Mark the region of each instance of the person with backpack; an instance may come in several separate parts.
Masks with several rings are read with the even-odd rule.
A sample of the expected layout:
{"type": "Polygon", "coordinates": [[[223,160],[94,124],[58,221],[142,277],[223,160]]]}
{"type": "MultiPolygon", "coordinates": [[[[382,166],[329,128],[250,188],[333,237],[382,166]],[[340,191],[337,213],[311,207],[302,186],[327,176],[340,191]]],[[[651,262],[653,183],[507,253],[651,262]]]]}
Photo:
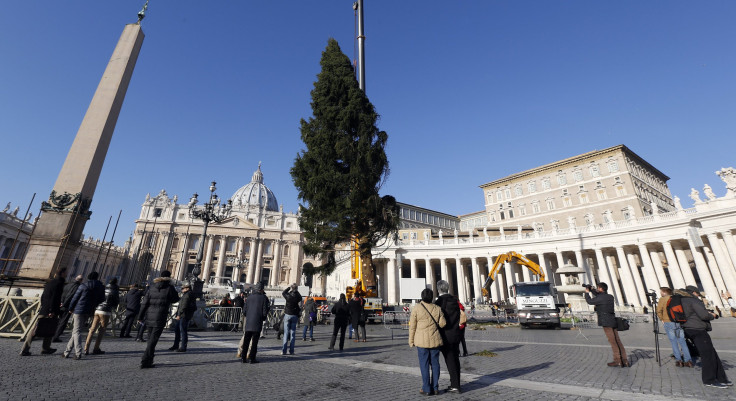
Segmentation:
{"type": "Polygon", "coordinates": [[[585,297],[587,304],[594,305],[598,318],[598,325],[602,327],[612,349],[614,361],[606,364],[611,367],[629,367],[630,365],[628,361],[626,351],[620,339],[618,332],[614,309],[614,297],[607,293],[608,285],[602,282],[597,284],[597,289],[593,290],[591,286],[587,286],[585,290],[585,297]],[[594,295],[592,298],[591,293],[594,295]]]}
{"type": "Polygon", "coordinates": [[[685,336],[680,324],[685,322],[684,314],[677,314],[674,309],[681,305],[681,300],[682,296],[679,294],[673,294],[672,289],[665,287],[660,287],[660,294],[661,296],[656,308],[656,313],[662,323],[672,347],[673,353],[677,367],[693,367],[692,359],[686,341],[685,336]]]}
{"type": "Polygon", "coordinates": [[[83,347],[82,342],[83,338],[83,334],[82,330],[85,323],[98,305],[105,300],[105,286],[98,279],[100,273],[93,271],[87,276],[88,281],[80,285],[68,305],[63,306],[73,313],[73,325],[71,337],[62,356],[64,358],[68,358],[73,351],[75,353],[74,360],[82,360],[83,347]]]}
{"type": "Polygon", "coordinates": [[[681,304],[686,320],[682,325],[685,332],[693,341],[701,357],[702,373],[702,381],[705,386],[724,389],[734,385],[727,377],[722,363],[718,356],[708,332],[712,330],[710,321],[716,318],[717,314],[707,311],[703,303],[698,297],[700,297],[700,293],[697,287],[691,285],[686,287],[686,294],[681,299],[681,304]]]}

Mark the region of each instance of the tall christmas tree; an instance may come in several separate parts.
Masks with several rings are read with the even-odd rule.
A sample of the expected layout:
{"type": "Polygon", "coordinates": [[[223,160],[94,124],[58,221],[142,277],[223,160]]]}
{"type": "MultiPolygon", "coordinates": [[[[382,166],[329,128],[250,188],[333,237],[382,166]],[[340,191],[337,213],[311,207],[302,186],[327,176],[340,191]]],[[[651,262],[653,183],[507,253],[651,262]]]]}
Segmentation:
{"type": "Polygon", "coordinates": [[[389,172],[388,160],[384,150],[388,137],[387,133],[378,129],[376,125],[379,116],[356,80],[350,60],[341,50],[336,40],[330,38],[320,61],[321,69],[311,93],[313,116],[307,120],[301,119],[301,137],[306,147],[296,158],[291,174],[299,194],[301,214],[300,224],[307,241],[303,248],[307,255],[324,257],[325,264],[315,267],[315,273],[331,274],[335,267],[335,245],[350,244],[355,238],[364,263],[370,263],[371,250],[378,242],[396,235],[399,221],[398,207],[392,195],[380,196],[379,191],[389,172]]]}

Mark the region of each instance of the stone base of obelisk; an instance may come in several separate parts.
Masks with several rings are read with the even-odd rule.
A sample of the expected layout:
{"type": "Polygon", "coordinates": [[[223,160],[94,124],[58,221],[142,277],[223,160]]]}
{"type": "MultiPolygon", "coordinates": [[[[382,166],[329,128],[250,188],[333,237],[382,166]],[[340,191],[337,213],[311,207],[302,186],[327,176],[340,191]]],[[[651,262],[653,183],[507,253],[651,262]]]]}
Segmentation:
{"type": "Polygon", "coordinates": [[[40,217],[32,237],[29,243],[29,248],[18,275],[24,278],[46,280],[53,277],[61,267],[71,268],[73,263],[72,259],[80,244],[71,239],[80,238],[87,219],[83,217],[70,212],[44,212],[40,217]]]}

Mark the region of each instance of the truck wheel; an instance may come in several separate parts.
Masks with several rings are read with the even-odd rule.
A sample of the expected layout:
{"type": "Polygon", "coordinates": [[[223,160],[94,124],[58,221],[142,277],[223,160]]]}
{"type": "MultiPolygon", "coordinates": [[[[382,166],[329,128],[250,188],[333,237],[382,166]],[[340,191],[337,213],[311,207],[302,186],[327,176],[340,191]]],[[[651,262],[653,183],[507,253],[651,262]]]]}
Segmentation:
{"type": "Polygon", "coordinates": [[[526,324],[520,323],[520,328],[523,329],[527,329],[530,327],[526,324]]]}

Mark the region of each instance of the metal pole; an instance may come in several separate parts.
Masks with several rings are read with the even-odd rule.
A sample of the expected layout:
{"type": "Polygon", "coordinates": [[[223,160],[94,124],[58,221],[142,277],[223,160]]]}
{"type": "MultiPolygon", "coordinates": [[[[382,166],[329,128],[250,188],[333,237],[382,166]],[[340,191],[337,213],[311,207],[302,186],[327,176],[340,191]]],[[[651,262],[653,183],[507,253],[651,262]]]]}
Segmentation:
{"type": "Polygon", "coordinates": [[[119,213],[111,238],[105,258],[103,261],[103,266],[105,265],[109,255],[111,248],[113,244],[116,231],[122,211],[120,209],[119,213]]]}
{"type": "Polygon", "coordinates": [[[105,233],[103,234],[103,238],[100,244],[100,245],[96,259],[93,265],[93,271],[96,271],[101,272],[98,268],[98,263],[101,256],[102,251],[104,247],[104,244],[108,230],[109,230],[109,226],[111,222],[112,214],[109,218],[105,233]]]}
{"type": "Polygon", "coordinates": [[[364,23],[363,10],[363,0],[357,0],[358,22],[358,48],[359,58],[358,62],[359,80],[359,86],[365,93],[365,43],[364,23]]]}

